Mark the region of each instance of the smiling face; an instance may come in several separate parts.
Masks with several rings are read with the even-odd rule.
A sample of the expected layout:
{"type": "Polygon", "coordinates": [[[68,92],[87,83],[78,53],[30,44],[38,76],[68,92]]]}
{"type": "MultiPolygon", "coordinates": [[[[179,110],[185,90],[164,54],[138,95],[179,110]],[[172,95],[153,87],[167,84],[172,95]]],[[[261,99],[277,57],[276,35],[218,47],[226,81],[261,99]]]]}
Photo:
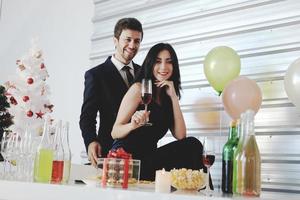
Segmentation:
{"type": "Polygon", "coordinates": [[[172,76],[173,70],[173,66],[171,56],[168,50],[162,50],[157,56],[155,64],[153,70],[153,74],[155,78],[159,81],[167,80],[172,76]]]}
{"type": "Polygon", "coordinates": [[[128,64],[134,57],[137,53],[140,46],[140,43],[142,38],[142,34],[141,32],[129,29],[126,29],[122,31],[119,38],[115,38],[114,36],[114,43],[116,48],[115,51],[115,58],[119,60],[121,62],[125,64],[128,64]]]}

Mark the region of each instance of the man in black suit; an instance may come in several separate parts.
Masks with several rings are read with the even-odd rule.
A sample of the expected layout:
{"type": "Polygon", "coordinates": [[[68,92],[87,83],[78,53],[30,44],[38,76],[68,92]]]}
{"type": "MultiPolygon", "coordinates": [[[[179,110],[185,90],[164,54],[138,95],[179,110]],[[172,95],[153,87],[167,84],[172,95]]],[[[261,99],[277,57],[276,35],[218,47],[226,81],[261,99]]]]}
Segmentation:
{"type": "Polygon", "coordinates": [[[102,156],[106,156],[111,147],[113,140],[111,136],[111,131],[116,118],[121,101],[133,80],[133,77],[140,67],[131,61],[137,53],[143,37],[143,31],[141,23],[136,18],[124,18],[119,20],[115,26],[114,33],[114,39],[115,51],[113,55],[108,57],[105,62],[89,70],[85,74],[85,81],[84,98],[80,118],[80,125],[89,160],[95,167],[97,158],[102,156]],[[96,119],[98,111],[100,115],[98,135],[96,132],[96,119]]]}

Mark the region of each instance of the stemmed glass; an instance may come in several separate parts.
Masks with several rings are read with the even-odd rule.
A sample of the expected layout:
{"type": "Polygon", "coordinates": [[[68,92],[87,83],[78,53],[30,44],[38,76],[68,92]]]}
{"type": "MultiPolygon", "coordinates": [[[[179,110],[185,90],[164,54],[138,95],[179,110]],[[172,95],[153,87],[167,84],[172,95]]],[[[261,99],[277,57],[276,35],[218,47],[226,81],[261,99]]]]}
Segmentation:
{"type": "Polygon", "coordinates": [[[210,175],[210,168],[213,164],[215,160],[214,142],[214,141],[206,137],[204,138],[203,147],[203,157],[202,155],[203,162],[205,166],[206,167],[207,167],[206,185],[206,187],[204,191],[202,192],[206,195],[212,195],[213,191],[213,190],[210,189],[209,179],[210,175]]]}
{"type": "MultiPolygon", "coordinates": [[[[145,112],[147,112],[147,107],[150,102],[151,102],[152,98],[152,83],[151,79],[144,78],[142,81],[142,86],[141,95],[143,103],[145,106],[145,112]]],[[[148,122],[149,120],[148,118],[146,122],[141,125],[146,126],[152,126],[152,123],[148,122]]]]}
{"type": "Polygon", "coordinates": [[[3,171],[2,178],[5,179],[8,171],[7,172],[8,159],[7,161],[8,146],[8,142],[10,138],[9,132],[5,131],[4,131],[1,141],[1,154],[4,160],[3,167],[3,171]]]}

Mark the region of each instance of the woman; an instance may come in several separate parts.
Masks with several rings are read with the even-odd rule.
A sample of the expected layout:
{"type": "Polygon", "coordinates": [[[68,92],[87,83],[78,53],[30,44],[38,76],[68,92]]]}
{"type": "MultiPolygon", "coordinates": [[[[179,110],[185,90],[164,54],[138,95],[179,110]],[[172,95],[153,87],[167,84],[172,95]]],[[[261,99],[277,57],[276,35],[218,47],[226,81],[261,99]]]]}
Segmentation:
{"type": "Polygon", "coordinates": [[[180,94],[180,76],[178,60],[176,53],[170,44],[160,43],[152,47],[149,51],[144,61],[140,72],[134,84],[130,88],[124,97],[121,103],[116,121],[111,134],[115,140],[113,144],[113,150],[122,147],[128,152],[132,154],[133,158],[141,160],[141,179],[148,180],[154,180],[155,176],[155,170],[164,168],[168,170],[176,168],[202,169],[203,165],[201,160],[202,156],[202,145],[197,139],[190,137],[186,139],[186,128],[179,102],[180,94]],[[149,77],[152,81],[152,100],[148,107],[148,111],[145,113],[141,95],[141,80],[149,77]],[[169,129],[176,140],[176,141],[163,146],[157,149],[157,142],[166,134],[169,129]],[[154,125],[150,126],[144,126],[142,125],[149,120],[154,125]]]}

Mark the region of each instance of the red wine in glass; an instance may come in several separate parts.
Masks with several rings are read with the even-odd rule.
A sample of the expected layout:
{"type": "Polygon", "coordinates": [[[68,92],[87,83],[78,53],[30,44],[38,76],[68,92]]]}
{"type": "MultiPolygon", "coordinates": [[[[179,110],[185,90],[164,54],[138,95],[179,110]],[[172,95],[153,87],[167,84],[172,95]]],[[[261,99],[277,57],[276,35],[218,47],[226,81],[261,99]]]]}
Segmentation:
{"type": "Polygon", "coordinates": [[[152,98],[152,94],[150,93],[144,93],[142,97],[143,104],[147,105],[151,102],[152,98]]]}
{"type": "Polygon", "coordinates": [[[208,167],[212,166],[215,160],[215,155],[211,155],[207,154],[209,155],[203,155],[203,162],[206,167],[208,167]]]}
{"type": "Polygon", "coordinates": [[[203,163],[207,168],[206,183],[206,187],[203,193],[208,196],[211,196],[213,192],[213,190],[211,190],[209,182],[210,182],[210,168],[213,164],[215,160],[214,141],[211,139],[207,139],[209,138],[205,137],[203,143],[203,154],[202,159],[203,163]]]}
{"type": "MultiPolygon", "coordinates": [[[[152,83],[151,79],[146,79],[146,78],[142,80],[142,84],[141,93],[142,100],[145,106],[145,112],[147,112],[147,107],[150,102],[151,102],[152,98],[152,83]]],[[[147,119],[145,123],[141,124],[144,126],[152,126],[152,123],[147,122],[150,120],[147,119]]]]}

